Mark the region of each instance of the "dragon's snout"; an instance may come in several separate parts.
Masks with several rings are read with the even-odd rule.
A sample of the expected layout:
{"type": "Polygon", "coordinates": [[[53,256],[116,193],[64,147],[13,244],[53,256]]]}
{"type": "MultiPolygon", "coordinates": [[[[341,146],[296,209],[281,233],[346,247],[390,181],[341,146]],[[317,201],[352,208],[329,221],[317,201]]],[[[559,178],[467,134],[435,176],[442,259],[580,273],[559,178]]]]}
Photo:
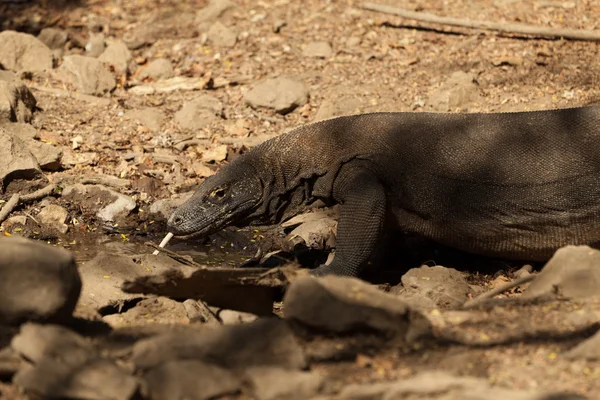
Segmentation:
{"type": "Polygon", "coordinates": [[[183,226],[184,228],[185,219],[181,213],[174,211],[170,216],[167,221],[167,227],[169,231],[176,235],[184,233],[188,233],[186,232],[182,232],[184,231],[183,226]]]}

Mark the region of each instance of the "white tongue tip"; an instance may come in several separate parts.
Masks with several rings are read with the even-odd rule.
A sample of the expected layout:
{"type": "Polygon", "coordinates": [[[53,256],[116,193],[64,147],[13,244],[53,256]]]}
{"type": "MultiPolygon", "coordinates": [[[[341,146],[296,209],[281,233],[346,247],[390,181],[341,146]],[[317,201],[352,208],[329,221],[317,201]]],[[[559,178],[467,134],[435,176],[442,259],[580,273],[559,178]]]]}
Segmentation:
{"type": "MultiPolygon", "coordinates": [[[[159,245],[160,248],[164,248],[174,235],[170,232],[163,238],[163,239],[159,245]]],[[[159,250],[155,250],[152,254],[154,255],[158,255],[159,254],[159,250]]]]}

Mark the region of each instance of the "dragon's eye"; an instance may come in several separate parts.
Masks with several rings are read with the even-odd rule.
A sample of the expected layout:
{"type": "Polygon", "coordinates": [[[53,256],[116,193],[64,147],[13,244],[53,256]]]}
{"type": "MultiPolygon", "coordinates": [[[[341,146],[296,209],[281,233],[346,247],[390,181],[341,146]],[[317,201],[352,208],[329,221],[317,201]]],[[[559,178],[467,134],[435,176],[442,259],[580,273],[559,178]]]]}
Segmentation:
{"type": "Polygon", "coordinates": [[[211,197],[222,198],[225,196],[225,190],[222,188],[216,188],[218,189],[214,189],[210,194],[211,197]]]}

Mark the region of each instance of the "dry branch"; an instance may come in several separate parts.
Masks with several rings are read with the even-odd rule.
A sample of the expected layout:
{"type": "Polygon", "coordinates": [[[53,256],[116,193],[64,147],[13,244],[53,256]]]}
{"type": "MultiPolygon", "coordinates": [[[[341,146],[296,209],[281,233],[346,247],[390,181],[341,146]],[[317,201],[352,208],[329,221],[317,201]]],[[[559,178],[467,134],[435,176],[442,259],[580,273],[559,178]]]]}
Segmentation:
{"type": "Polygon", "coordinates": [[[44,187],[29,194],[23,195],[20,196],[20,201],[23,202],[28,202],[38,200],[43,198],[49,195],[53,192],[57,185],[57,183],[51,183],[44,187]]]}
{"type": "Polygon", "coordinates": [[[398,16],[419,21],[450,26],[497,31],[504,33],[529,35],[541,37],[561,38],[575,40],[596,41],[600,41],[600,32],[596,31],[588,30],[569,29],[542,27],[519,23],[503,23],[488,21],[476,21],[468,19],[449,17],[443,17],[428,13],[412,11],[391,6],[371,3],[365,3],[360,6],[364,9],[398,16]]]}
{"type": "Polygon", "coordinates": [[[3,222],[19,203],[20,198],[19,194],[13,194],[11,198],[5,204],[0,211],[0,222],[3,222]]]}
{"type": "Polygon", "coordinates": [[[478,297],[468,301],[463,305],[463,309],[470,309],[478,306],[486,300],[490,299],[508,290],[532,281],[535,279],[536,275],[528,275],[521,277],[514,280],[482,294],[478,297]]]}
{"type": "Polygon", "coordinates": [[[12,196],[5,204],[0,211],[0,222],[3,222],[14,209],[21,203],[29,202],[33,201],[38,200],[52,194],[56,186],[56,183],[52,183],[42,188],[29,194],[24,195],[14,194],[12,196]]]}

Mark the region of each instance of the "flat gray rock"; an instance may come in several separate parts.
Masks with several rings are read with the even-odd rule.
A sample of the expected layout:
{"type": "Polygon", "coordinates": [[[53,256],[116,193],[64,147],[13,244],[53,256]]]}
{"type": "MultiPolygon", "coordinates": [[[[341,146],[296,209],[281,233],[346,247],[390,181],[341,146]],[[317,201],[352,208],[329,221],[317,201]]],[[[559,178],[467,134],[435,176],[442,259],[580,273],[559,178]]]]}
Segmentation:
{"type": "Polygon", "coordinates": [[[22,140],[37,161],[41,169],[54,171],[60,168],[60,163],[62,156],[62,152],[61,148],[55,146],[38,140],[39,136],[37,130],[31,125],[27,123],[17,122],[15,123],[6,123],[1,126],[6,132],[22,140]]]}
{"type": "Polygon", "coordinates": [[[328,42],[321,41],[319,42],[311,42],[303,49],[302,53],[303,57],[330,59],[333,54],[333,50],[328,42]]]}
{"type": "Polygon", "coordinates": [[[401,293],[400,298],[409,297],[407,298],[424,297],[430,299],[435,306],[441,308],[445,308],[463,305],[468,299],[467,295],[470,291],[470,287],[466,280],[460,272],[454,269],[441,266],[435,266],[431,267],[424,265],[420,267],[411,269],[402,276],[401,280],[404,287],[403,293],[401,293]]]}
{"type": "Polygon", "coordinates": [[[195,13],[187,12],[174,12],[168,9],[164,10],[160,9],[152,16],[147,16],[143,24],[139,24],[125,34],[123,38],[130,50],[138,49],[146,45],[153,45],[157,40],[190,38],[198,33],[198,25],[195,21],[195,13]]]}
{"type": "Polygon", "coordinates": [[[234,46],[237,40],[237,36],[234,31],[229,28],[221,23],[218,21],[212,24],[207,34],[207,37],[210,43],[216,46],[230,48],[234,46]]]}
{"type": "Polygon", "coordinates": [[[174,72],[173,67],[171,61],[165,58],[159,58],[152,61],[139,72],[138,78],[143,80],[148,79],[154,80],[169,79],[174,76],[174,72]]]}
{"type": "Polygon", "coordinates": [[[243,369],[254,366],[273,366],[291,369],[302,369],[307,365],[304,353],[286,322],[273,318],[263,318],[251,323],[240,325],[232,325],[219,328],[208,328],[203,333],[193,332],[185,332],[161,335],[137,342],[133,347],[132,360],[137,369],[146,370],[156,367],[170,361],[179,360],[197,360],[207,362],[224,368],[237,369],[243,369]]]}
{"type": "Polygon", "coordinates": [[[315,373],[300,371],[288,370],[280,368],[266,367],[255,367],[246,371],[245,375],[251,384],[253,393],[258,400],[277,400],[282,399],[297,400],[310,399],[317,394],[324,382],[322,377],[315,373]]]}
{"type": "Polygon", "coordinates": [[[12,31],[4,31],[0,33],[0,64],[6,69],[17,72],[21,71],[38,72],[46,70],[51,70],[53,66],[53,58],[52,51],[43,43],[35,37],[29,34],[12,31]]]}
{"type": "Polygon", "coordinates": [[[220,367],[195,360],[181,360],[168,362],[150,370],[143,377],[142,392],[145,397],[154,400],[206,400],[215,398],[240,391],[242,383],[232,372],[220,367]]]}
{"type": "Polygon", "coordinates": [[[130,400],[137,390],[138,382],[135,378],[109,360],[100,358],[91,361],[81,365],[74,366],[49,358],[45,358],[35,365],[21,368],[13,378],[13,383],[28,392],[46,398],[60,398],[88,400],[130,400]]]}
{"type": "Polygon", "coordinates": [[[125,113],[125,117],[131,120],[133,120],[147,127],[153,131],[158,131],[161,127],[165,120],[165,115],[160,109],[154,108],[146,108],[135,110],[131,110],[125,113]]]}
{"type": "Polygon", "coordinates": [[[285,114],[294,110],[294,109],[307,103],[309,96],[307,87],[303,83],[287,78],[281,78],[269,79],[257,85],[245,94],[244,99],[247,104],[254,108],[258,108],[262,107],[274,109],[277,113],[285,114]]]}
{"type": "Polygon", "coordinates": [[[112,66],[117,73],[122,74],[127,73],[132,71],[132,66],[133,56],[125,43],[119,40],[117,40],[107,46],[103,53],[98,58],[98,60],[108,65],[112,66]]]}
{"type": "Polygon", "coordinates": [[[113,76],[98,59],[79,55],[71,55],[63,57],[63,62],[58,70],[63,79],[75,86],[78,91],[85,94],[97,95],[99,96],[111,91],[116,87],[116,82],[113,76]]]}
{"type": "Polygon", "coordinates": [[[122,292],[120,288],[124,281],[134,279],[138,277],[161,272],[165,269],[177,263],[163,255],[154,256],[150,254],[138,255],[128,255],[114,254],[101,250],[93,259],[82,263],[79,269],[83,283],[83,289],[81,295],[80,304],[95,309],[117,304],[134,297],[141,297],[122,292]],[[136,258],[140,263],[135,263],[136,258]]]}
{"type": "Polygon", "coordinates": [[[39,139],[38,131],[31,124],[27,123],[20,123],[16,122],[14,123],[6,123],[2,125],[2,128],[12,135],[17,137],[26,143],[35,139],[39,139]]]}
{"type": "Polygon", "coordinates": [[[62,149],[56,146],[36,140],[32,140],[26,143],[28,148],[36,159],[41,169],[46,170],[55,171],[61,168],[62,149]]]}
{"type": "Polygon", "coordinates": [[[72,202],[76,202],[87,212],[93,213],[101,220],[107,222],[114,222],[121,218],[126,217],[136,206],[135,200],[127,196],[101,185],[95,185],[74,184],[65,187],[62,192],[62,197],[67,200],[72,202]]]}
{"type": "Polygon", "coordinates": [[[103,321],[114,327],[129,326],[138,326],[146,324],[189,324],[190,320],[183,303],[164,297],[152,297],[140,301],[133,307],[124,312],[112,314],[103,317],[103,321]]]}
{"type": "Polygon", "coordinates": [[[52,232],[57,232],[61,234],[65,234],[68,230],[69,226],[65,223],[68,217],[68,212],[65,208],[55,204],[51,204],[46,206],[36,215],[36,219],[39,223],[43,229],[52,232]]]}
{"type": "Polygon", "coordinates": [[[525,291],[522,298],[531,298],[558,295],[567,299],[579,299],[594,296],[600,296],[600,251],[593,249],[588,246],[565,246],[557,251],[525,291]]]}
{"type": "Polygon", "coordinates": [[[15,324],[27,321],[61,321],[69,319],[81,293],[81,279],[73,256],[70,252],[35,241],[14,236],[0,238],[0,303],[0,324],[15,324]]]}
{"type": "Polygon", "coordinates": [[[22,324],[19,334],[14,337],[11,343],[11,348],[16,352],[32,362],[37,363],[41,362],[44,358],[59,359],[63,363],[73,366],[77,366],[99,357],[99,350],[93,346],[91,342],[80,335],[64,327],[56,325],[43,325],[31,323],[22,324]]]}
{"type": "Polygon", "coordinates": [[[42,173],[37,161],[30,151],[25,143],[20,139],[10,134],[4,129],[0,127],[0,143],[3,143],[0,147],[0,184],[5,188],[13,179],[20,178],[18,179],[34,180],[42,177],[42,173]]]}
{"type": "Polygon", "coordinates": [[[430,372],[423,372],[411,378],[394,382],[367,384],[349,384],[336,396],[331,396],[329,400],[384,400],[401,399],[422,400],[459,400],[463,399],[476,400],[548,400],[552,399],[571,400],[583,400],[581,396],[555,393],[545,393],[541,391],[516,390],[491,386],[486,379],[470,377],[454,376],[443,372],[434,371],[430,372]]]}
{"type": "Polygon", "coordinates": [[[362,108],[363,104],[360,98],[354,96],[342,95],[334,100],[324,100],[321,104],[315,116],[314,121],[318,121],[340,116],[358,114],[362,108]]]}
{"type": "Polygon", "coordinates": [[[479,91],[479,87],[476,82],[476,76],[472,74],[460,71],[456,71],[438,88],[432,90],[429,96],[429,100],[426,106],[428,110],[440,112],[449,112],[464,111],[476,104],[481,104],[482,99],[479,91]]]}
{"type": "Polygon", "coordinates": [[[293,281],[286,293],[284,299],[286,319],[296,321],[306,326],[322,331],[341,334],[354,333],[365,331],[373,331],[381,333],[409,342],[423,335],[429,334],[431,330],[431,325],[424,315],[413,309],[393,295],[385,293],[373,286],[355,278],[332,276],[322,278],[300,277],[293,281]]]}
{"type": "Polygon", "coordinates": [[[223,106],[221,102],[213,96],[207,95],[201,95],[193,100],[185,103],[181,109],[175,115],[174,119],[182,129],[193,130],[195,131],[204,128],[212,123],[220,120],[223,112],[223,106]]]}

